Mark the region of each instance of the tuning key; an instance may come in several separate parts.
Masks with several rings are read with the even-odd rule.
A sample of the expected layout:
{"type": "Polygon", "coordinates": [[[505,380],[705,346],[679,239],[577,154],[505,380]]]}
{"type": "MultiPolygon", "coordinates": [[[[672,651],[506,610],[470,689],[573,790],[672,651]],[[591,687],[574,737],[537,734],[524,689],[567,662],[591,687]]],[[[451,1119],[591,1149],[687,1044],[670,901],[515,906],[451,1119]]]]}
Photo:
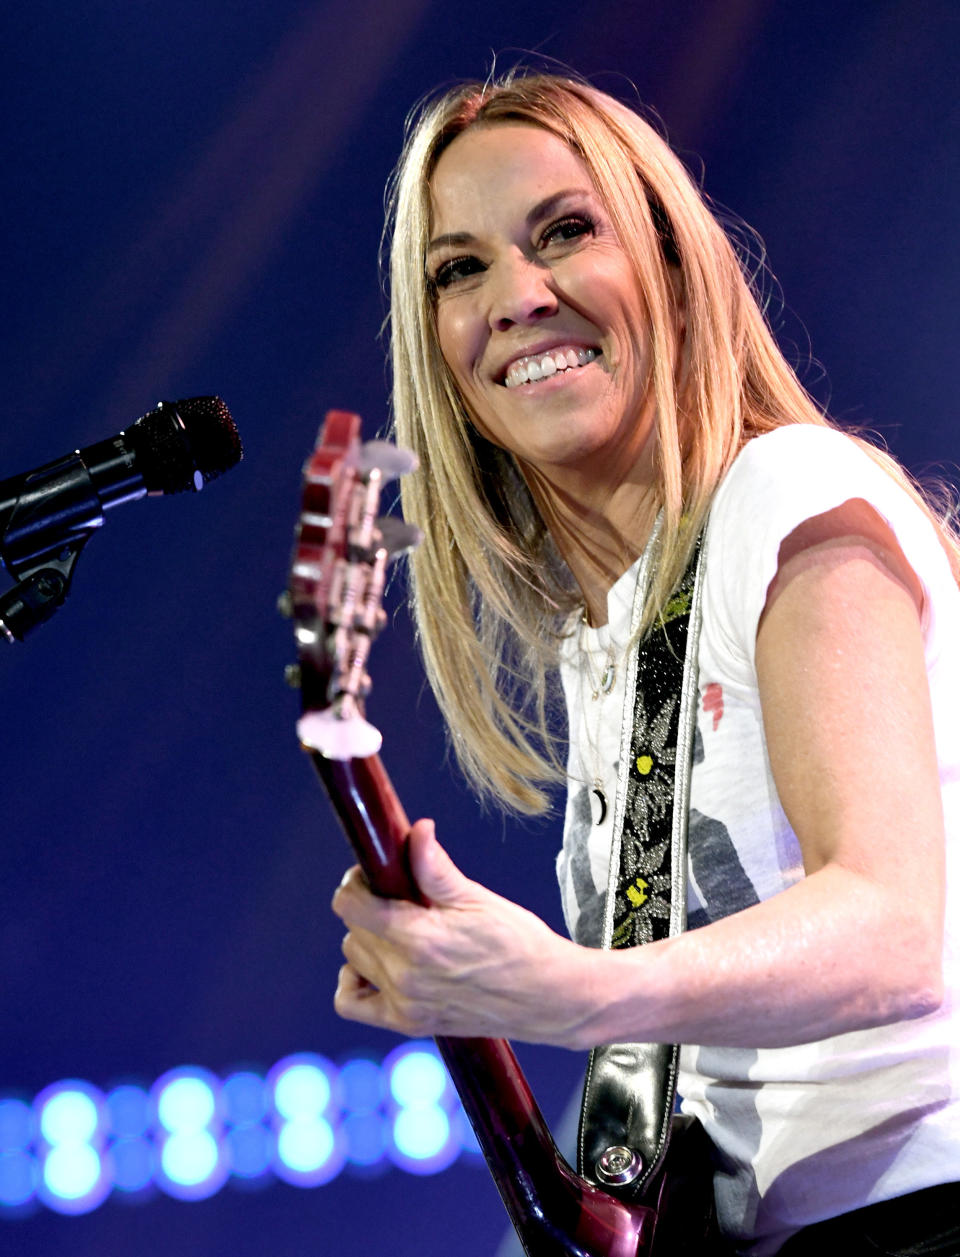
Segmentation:
{"type": "Polygon", "coordinates": [[[419,462],[417,456],[410,450],[399,448],[390,442],[379,440],[372,440],[365,443],[359,451],[356,464],[359,472],[363,475],[375,470],[385,479],[392,479],[415,470],[419,462]]]}
{"type": "Polygon", "coordinates": [[[386,515],[377,519],[377,527],[381,536],[381,544],[387,551],[390,559],[418,546],[424,534],[415,525],[409,524],[397,516],[386,515]]]}
{"type": "Polygon", "coordinates": [[[294,610],[292,596],[290,590],[285,590],[278,596],[276,605],[278,613],[285,619],[292,619],[294,610]]]}
{"type": "Polygon", "coordinates": [[[302,684],[302,670],[300,665],[296,663],[292,663],[285,666],[284,671],[284,681],[291,689],[300,689],[302,684]]]}

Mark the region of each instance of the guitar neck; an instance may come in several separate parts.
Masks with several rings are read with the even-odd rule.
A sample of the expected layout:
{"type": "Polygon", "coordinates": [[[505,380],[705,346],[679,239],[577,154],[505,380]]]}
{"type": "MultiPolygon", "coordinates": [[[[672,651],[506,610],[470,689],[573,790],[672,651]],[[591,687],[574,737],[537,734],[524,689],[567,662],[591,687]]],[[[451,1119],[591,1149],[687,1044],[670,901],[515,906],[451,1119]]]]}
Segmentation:
{"type": "MultiPolygon", "coordinates": [[[[578,1177],[559,1154],[509,1042],[495,1039],[438,1037],[437,1045],[512,1221],[529,1257],[643,1257],[650,1249],[655,1221],[653,1209],[625,1204],[578,1177]]],[[[315,752],[311,757],[372,890],[381,896],[424,902],[410,871],[407,849],[408,819],[378,756],[336,761],[315,752]]]]}

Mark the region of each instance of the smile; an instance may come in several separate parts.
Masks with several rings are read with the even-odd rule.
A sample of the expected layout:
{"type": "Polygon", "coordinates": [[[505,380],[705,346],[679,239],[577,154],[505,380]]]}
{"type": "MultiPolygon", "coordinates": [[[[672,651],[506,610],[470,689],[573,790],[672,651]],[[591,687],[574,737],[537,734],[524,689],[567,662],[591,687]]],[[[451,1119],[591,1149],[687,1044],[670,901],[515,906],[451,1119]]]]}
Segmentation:
{"type": "Polygon", "coordinates": [[[546,379],[559,373],[577,369],[594,361],[598,356],[598,351],[592,348],[578,348],[568,347],[555,349],[547,353],[533,355],[515,360],[508,367],[504,380],[505,388],[515,388],[521,385],[546,379]]]}

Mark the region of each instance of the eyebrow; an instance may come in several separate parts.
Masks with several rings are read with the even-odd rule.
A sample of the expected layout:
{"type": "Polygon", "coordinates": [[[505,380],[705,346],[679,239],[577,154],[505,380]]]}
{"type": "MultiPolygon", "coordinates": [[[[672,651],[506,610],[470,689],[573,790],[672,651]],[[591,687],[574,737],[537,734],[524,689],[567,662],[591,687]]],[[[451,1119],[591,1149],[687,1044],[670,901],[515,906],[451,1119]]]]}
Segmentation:
{"type": "MultiPolygon", "coordinates": [[[[525,221],[528,229],[555,211],[558,206],[569,199],[592,195],[592,189],[584,188],[570,188],[555,192],[537,203],[528,211],[525,221]]],[[[431,240],[427,246],[427,253],[446,247],[460,247],[472,245],[477,238],[469,232],[454,232],[440,235],[431,240]]]]}

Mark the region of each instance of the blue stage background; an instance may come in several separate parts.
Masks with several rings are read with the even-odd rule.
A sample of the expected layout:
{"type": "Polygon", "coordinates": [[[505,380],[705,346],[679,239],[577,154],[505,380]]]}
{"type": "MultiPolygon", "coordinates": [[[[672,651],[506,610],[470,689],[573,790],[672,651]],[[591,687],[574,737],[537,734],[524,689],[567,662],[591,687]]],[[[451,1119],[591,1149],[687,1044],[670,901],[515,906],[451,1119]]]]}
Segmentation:
{"type": "MultiPolygon", "coordinates": [[[[383,192],[410,104],[438,83],[485,74],[494,50],[505,64],[527,49],[570,63],[605,88],[652,105],[713,196],[759,229],[786,303],[772,284],[774,322],[808,383],[840,419],[877,430],[915,471],[958,458],[956,374],[960,125],[956,68],[960,15],[954,0],[609,0],[467,5],[451,0],[247,0],[35,1],[0,14],[0,135],[3,145],[3,408],[0,479],[117,432],[160,399],[219,392],[229,404],[247,447],[243,464],[197,497],[157,500],[112,512],[80,562],[69,604],[28,643],[6,647],[0,678],[6,816],[0,855],[0,1095],[29,1100],[55,1079],[83,1079],[104,1091],[192,1063],[223,1077],[240,1067],[263,1071],[292,1052],[383,1058],[396,1040],[339,1022],[330,1011],[341,934],[327,907],[347,854],[292,731],[297,702],[280,679],[292,645],[273,604],[285,581],[303,461],[326,407],[363,412],[371,435],[386,419],[387,379],[378,332],[385,311],[377,268],[383,192]]],[[[85,1216],[0,1209],[0,1253],[20,1256],[261,1257],[493,1254],[506,1220],[483,1166],[465,1157],[436,1177],[346,1169],[325,1187],[299,1188],[267,1178],[244,1191],[233,1182],[203,1202],[115,1194],[85,1216]]],[[[429,814],[464,869],[560,925],[553,875],[557,822],[517,824],[481,812],[459,783],[418,667],[400,597],[394,594],[394,631],[377,646],[373,714],[387,735],[384,756],[412,815],[429,814]]],[[[547,1116],[558,1117],[582,1066],[569,1052],[523,1052],[547,1116]]]]}

